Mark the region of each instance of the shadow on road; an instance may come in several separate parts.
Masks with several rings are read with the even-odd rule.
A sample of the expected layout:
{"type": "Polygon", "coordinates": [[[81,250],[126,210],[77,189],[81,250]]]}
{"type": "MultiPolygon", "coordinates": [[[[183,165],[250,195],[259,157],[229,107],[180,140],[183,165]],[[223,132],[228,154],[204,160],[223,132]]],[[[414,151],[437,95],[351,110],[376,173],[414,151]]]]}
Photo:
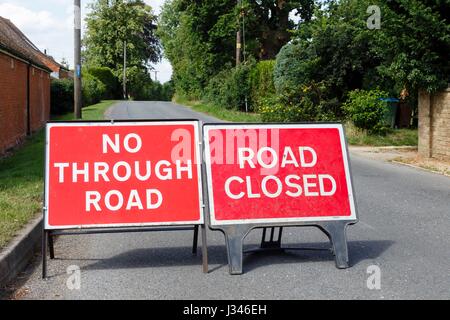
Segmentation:
{"type": "MultiPolygon", "coordinates": [[[[128,251],[110,258],[96,260],[96,262],[86,265],[81,269],[88,270],[116,269],[139,268],[151,268],[192,265],[201,265],[201,257],[200,250],[198,256],[191,254],[191,247],[177,247],[145,248],[128,251]]],[[[250,271],[264,266],[288,263],[299,263],[323,261],[334,262],[334,255],[328,249],[330,244],[326,242],[320,242],[316,243],[308,243],[306,247],[322,249],[320,251],[302,250],[284,250],[247,253],[244,257],[244,271],[250,271]]],[[[376,259],[394,243],[393,241],[381,240],[376,240],[372,241],[348,241],[349,251],[350,265],[354,266],[363,261],[376,259]]],[[[208,256],[210,267],[211,272],[228,265],[226,250],[224,246],[208,246],[208,256]]],[[[256,245],[245,245],[244,250],[254,249],[256,245]]],[[[77,260],[74,256],[67,260],[77,260]]],[[[62,256],[60,260],[65,260],[62,256]]],[[[301,247],[301,244],[296,246],[301,247]]]]}
{"type": "MultiPolygon", "coordinates": [[[[245,271],[253,270],[266,265],[274,265],[286,263],[304,263],[326,261],[334,262],[334,257],[330,250],[330,244],[327,242],[321,242],[317,243],[311,243],[286,246],[284,250],[260,251],[248,254],[244,258],[244,267],[245,271]],[[319,250],[288,249],[289,247],[298,248],[314,248],[319,250]]],[[[364,261],[369,260],[373,260],[377,258],[391,246],[395,242],[386,240],[378,240],[374,241],[349,241],[348,244],[350,266],[355,266],[364,261]]]]}

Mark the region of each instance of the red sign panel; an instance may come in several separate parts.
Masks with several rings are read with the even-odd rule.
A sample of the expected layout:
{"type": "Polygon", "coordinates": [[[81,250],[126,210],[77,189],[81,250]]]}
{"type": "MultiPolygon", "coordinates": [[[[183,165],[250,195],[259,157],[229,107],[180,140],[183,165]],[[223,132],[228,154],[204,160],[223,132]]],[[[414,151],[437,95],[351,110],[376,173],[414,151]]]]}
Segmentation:
{"type": "Polygon", "coordinates": [[[55,229],[132,226],[185,224],[203,224],[198,122],[194,121],[172,121],[170,122],[139,122],[51,123],[47,124],[45,219],[45,229],[55,229]]]}
{"type": "Polygon", "coordinates": [[[347,220],[356,220],[356,213],[353,196],[345,139],[342,124],[309,124],[259,125],[204,125],[204,135],[211,226],[217,225],[251,223],[261,223],[347,220]]]}

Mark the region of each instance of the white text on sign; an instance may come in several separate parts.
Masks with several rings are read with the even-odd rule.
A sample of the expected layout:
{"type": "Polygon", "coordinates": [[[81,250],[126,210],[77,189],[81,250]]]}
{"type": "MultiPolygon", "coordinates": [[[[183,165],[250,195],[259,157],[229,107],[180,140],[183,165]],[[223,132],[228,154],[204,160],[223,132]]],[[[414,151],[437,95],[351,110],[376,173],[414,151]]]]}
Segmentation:
{"type": "MultiPolygon", "coordinates": [[[[308,197],[329,196],[333,196],[336,191],[336,181],[331,175],[324,173],[319,174],[290,174],[283,178],[273,175],[266,175],[256,187],[252,180],[251,176],[232,176],[225,180],[224,190],[229,199],[238,200],[245,197],[249,199],[265,197],[270,198],[277,198],[283,193],[290,197],[294,198],[302,196],[308,197]]],[[[288,146],[284,148],[281,157],[275,149],[268,147],[259,148],[256,152],[250,148],[238,148],[238,161],[240,169],[257,169],[256,163],[263,168],[269,169],[274,168],[284,168],[288,166],[292,166],[296,168],[313,168],[317,163],[318,159],[316,151],[312,148],[307,146],[300,146],[295,150],[288,146]]]]}
{"type": "MultiPolygon", "coordinates": [[[[58,173],[58,182],[63,184],[66,180],[75,183],[95,183],[116,181],[126,183],[132,178],[144,182],[150,181],[155,178],[162,181],[167,180],[193,179],[193,169],[191,160],[183,160],[178,159],[174,162],[164,159],[152,163],[152,161],[135,161],[131,162],[123,161],[118,161],[113,164],[109,164],[101,161],[95,162],[72,163],[68,162],[60,162],[54,163],[54,168],[56,168],[58,173]]],[[[111,211],[139,209],[137,210],[150,210],[159,208],[163,201],[163,194],[157,189],[150,188],[143,190],[132,189],[127,192],[116,190],[110,190],[103,194],[97,190],[90,190],[85,192],[85,208],[87,212],[96,211],[100,211],[104,208],[111,211]]],[[[124,151],[133,154],[139,152],[143,144],[141,137],[133,132],[122,137],[118,133],[111,136],[107,134],[102,134],[102,153],[106,154],[110,152],[115,153],[120,153],[124,151]]]]}

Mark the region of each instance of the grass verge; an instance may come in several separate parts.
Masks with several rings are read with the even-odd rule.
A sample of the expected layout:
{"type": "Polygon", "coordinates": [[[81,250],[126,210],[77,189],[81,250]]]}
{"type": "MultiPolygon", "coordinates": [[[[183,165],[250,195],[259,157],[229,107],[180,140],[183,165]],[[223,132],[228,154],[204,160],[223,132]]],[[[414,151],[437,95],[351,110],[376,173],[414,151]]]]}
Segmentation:
{"type": "MultiPolygon", "coordinates": [[[[36,133],[25,141],[23,145],[6,158],[0,159],[0,249],[4,247],[31,218],[35,217],[42,207],[43,181],[44,153],[45,136],[43,128],[42,129],[36,133]]],[[[107,100],[95,105],[83,108],[83,120],[96,120],[103,119],[103,115],[107,108],[111,106],[115,101],[107,100]]],[[[73,119],[73,114],[67,114],[56,118],[53,120],[69,120],[73,119]]]]}
{"type": "Polygon", "coordinates": [[[179,104],[189,107],[195,111],[201,112],[214,117],[218,118],[222,120],[233,122],[261,122],[261,118],[259,114],[250,112],[246,113],[246,112],[239,111],[222,108],[218,106],[200,101],[193,101],[189,100],[179,97],[175,97],[174,101],[179,104]]]}
{"type": "Polygon", "coordinates": [[[345,126],[346,130],[346,134],[348,141],[349,145],[362,146],[418,146],[418,129],[398,129],[392,130],[385,135],[371,135],[366,132],[354,127],[353,125],[347,124],[345,126]]]}
{"type": "MultiPolygon", "coordinates": [[[[393,130],[385,135],[371,135],[349,124],[346,124],[346,133],[349,144],[357,146],[417,146],[418,142],[418,133],[417,129],[403,129],[393,130]]],[[[174,102],[187,106],[196,111],[204,113],[226,121],[235,122],[262,122],[260,114],[255,113],[247,113],[239,111],[226,109],[224,108],[200,101],[192,101],[175,95],[174,102]]]]}

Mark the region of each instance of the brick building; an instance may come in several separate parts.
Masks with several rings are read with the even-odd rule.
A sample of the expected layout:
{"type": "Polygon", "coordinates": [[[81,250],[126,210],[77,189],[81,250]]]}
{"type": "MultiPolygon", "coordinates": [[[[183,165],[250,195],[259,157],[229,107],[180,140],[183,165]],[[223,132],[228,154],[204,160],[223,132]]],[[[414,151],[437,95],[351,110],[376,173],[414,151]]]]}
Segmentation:
{"type": "Polygon", "coordinates": [[[51,74],[51,78],[56,79],[66,79],[68,78],[73,79],[73,72],[61,64],[55,61],[52,56],[47,55],[46,52],[40,54],[40,58],[43,64],[49,68],[52,72],[51,74]]]}
{"type": "Polygon", "coordinates": [[[27,135],[41,128],[49,118],[50,110],[50,76],[51,70],[39,59],[42,54],[22,32],[12,23],[7,19],[0,17],[0,154],[4,153],[7,149],[17,144],[27,135]]]}

